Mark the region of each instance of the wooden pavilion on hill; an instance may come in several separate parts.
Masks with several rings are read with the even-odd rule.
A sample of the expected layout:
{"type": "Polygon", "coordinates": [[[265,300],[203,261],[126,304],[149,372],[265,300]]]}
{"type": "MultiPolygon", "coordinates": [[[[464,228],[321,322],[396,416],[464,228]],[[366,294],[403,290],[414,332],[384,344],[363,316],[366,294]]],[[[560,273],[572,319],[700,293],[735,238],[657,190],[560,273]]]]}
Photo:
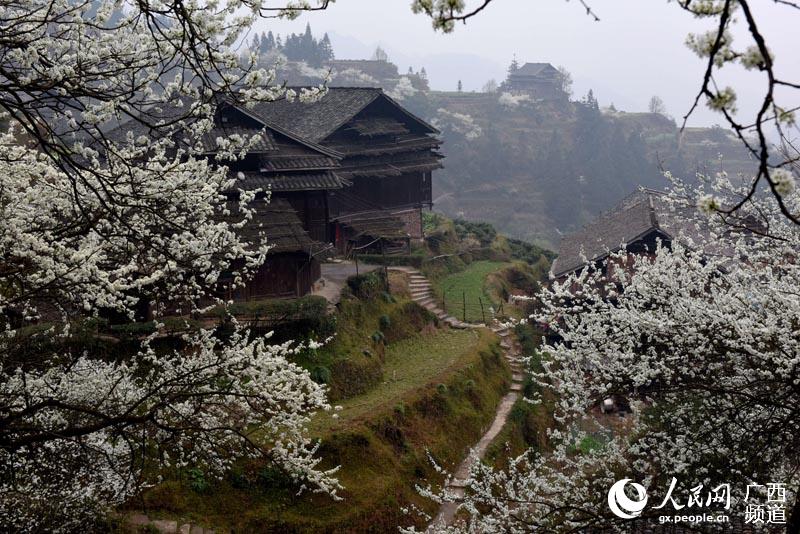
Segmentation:
{"type": "Polygon", "coordinates": [[[555,100],[567,97],[562,87],[561,73],[550,63],[529,63],[509,72],[508,78],[502,85],[502,89],[514,93],[521,93],[528,94],[538,100],[555,100]]]}

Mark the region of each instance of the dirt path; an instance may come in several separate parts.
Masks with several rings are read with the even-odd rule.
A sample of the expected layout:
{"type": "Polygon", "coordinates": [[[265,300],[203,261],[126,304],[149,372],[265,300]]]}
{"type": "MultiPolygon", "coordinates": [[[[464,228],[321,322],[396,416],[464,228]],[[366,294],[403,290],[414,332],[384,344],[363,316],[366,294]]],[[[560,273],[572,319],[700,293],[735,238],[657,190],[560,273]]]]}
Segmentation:
{"type": "Polygon", "coordinates": [[[341,292],[348,278],[357,274],[365,274],[379,268],[379,266],[361,263],[357,265],[351,260],[346,260],[334,263],[321,263],[321,278],[316,289],[310,294],[321,296],[327,299],[331,305],[337,305],[341,297],[341,292]]]}
{"type": "MultiPolygon", "coordinates": [[[[506,328],[494,330],[502,339],[501,346],[505,352],[505,356],[512,370],[512,384],[509,392],[503,397],[498,405],[495,418],[489,428],[473,447],[471,453],[457,468],[447,488],[449,492],[461,499],[464,495],[464,488],[471,469],[476,462],[483,458],[488,447],[504,427],[513,406],[521,394],[524,378],[519,350],[515,343],[511,341],[510,331],[506,328]]],[[[452,525],[459,503],[455,502],[448,502],[443,504],[433,521],[431,525],[452,525]]]]}

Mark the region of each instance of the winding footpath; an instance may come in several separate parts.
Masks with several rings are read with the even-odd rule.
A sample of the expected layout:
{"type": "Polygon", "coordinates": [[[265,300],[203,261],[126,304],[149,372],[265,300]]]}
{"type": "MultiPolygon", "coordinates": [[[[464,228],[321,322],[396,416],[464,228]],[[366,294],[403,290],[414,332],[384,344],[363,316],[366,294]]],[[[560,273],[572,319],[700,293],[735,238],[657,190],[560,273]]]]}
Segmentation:
{"type": "MultiPolygon", "coordinates": [[[[449,493],[460,499],[464,497],[466,482],[473,466],[483,458],[489,446],[505,425],[512,408],[522,393],[524,378],[523,364],[518,345],[513,341],[511,333],[507,327],[500,327],[491,329],[501,337],[501,346],[504,350],[504,355],[512,371],[512,383],[509,392],[503,397],[498,405],[494,420],[488,429],[473,447],[470,453],[458,467],[446,487],[449,493]]],[[[459,504],[458,502],[444,502],[430,526],[451,525],[454,521],[459,504]]]]}
{"type": "MultiPolygon", "coordinates": [[[[519,347],[513,338],[509,329],[503,325],[491,329],[501,337],[501,347],[512,371],[512,383],[508,392],[499,402],[493,422],[480,439],[472,448],[470,453],[458,467],[446,487],[448,491],[459,499],[463,498],[467,479],[473,466],[483,458],[489,446],[505,425],[512,408],[522,393],[525,376],[519,347]]],[[[434,314],[442,321],[454,328],[473,328],[486,326],[465,323],[449,315],[439,306],[433,293],[430,281],[418,270],[412,267],[394,266],[388,270],[404,273],[409,277],[409,288],[412,300],[434,314]]],[[[431,525],[451,525],[454,521],[459,502],[447,502],[442,504],[431,525]]]]}

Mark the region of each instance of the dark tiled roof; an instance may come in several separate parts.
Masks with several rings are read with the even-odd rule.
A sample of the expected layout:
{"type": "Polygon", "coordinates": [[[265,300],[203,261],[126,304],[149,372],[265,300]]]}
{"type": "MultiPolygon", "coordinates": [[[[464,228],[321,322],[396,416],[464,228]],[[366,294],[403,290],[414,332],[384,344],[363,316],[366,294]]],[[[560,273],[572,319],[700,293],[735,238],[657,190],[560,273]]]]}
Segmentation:
{"type": "Polygon", "coordinates": [[[514,72],[513,75],[524,76],[552,76],[558,72],[556,68],[550,63],[529,63],[531,62],[525,64],[514,72]]]}
{"type": "Polygon", "coordinates": [[[313,142],[320,142],[380,96],[381,92],[380,88],[330,88],[325,96],[312,103],[303,103],[296,99],[291,102],[285,99],[256,104],[253,111],[266,120],[313,142]]]}
{"type": "Polygon", "coordinates": [[[392,142],[377,142],[374,140],[368,139],[346,143],[332,142],[329,145],[330,147],[346,156],[359,155],[376,155],[398,153],[416,150],[435,149],[441,145],[441,140],[430,136],[421,136],[413,134],[397,136],[392,142]]]}
{"type": "Polygon", "coordinates": [[[395,135],[406,134],[410,132],[401,122],[385,117],[371,117],[363,119],[355,120],[349,123],[348,128],[356,131],[359,135],[366,136],[395,135]]]}
{"type": "Polygon", "coordinates": [[[384,94],[380,88],[330,87],[326,94],[315,102],[305,103],[298,100],[290,101],[284,99],[256,104],[253,111],[266,122],[278,126],[314,143],[321,142],[352,119],[367,106],[381,97],[395,106],[405,115],[425,129],[427,133],[437,133],[437,130],[413,115],[384,94]]]}
{"type": "Polygon", "coordinates": [[[580,268],[586,263],[581,258],[582,251],[589,263],[603,258],[611,251],[618,250],[622,244],[628,245],[654,230],[658,230],[669,236],[676,235],[678,222],[673,215],[669,214],[663,199],[663,194],[655,191],[646,190],[629,195],[617,206],[609,212],[601,215],[578,231],[563,238],[559,247],[558,256],[552,265],[552,272],[557,277],[580,268]]]}
{"type": "MultiPolygon", "coordinates": [[[[275,198],[268,202],[263,199],[256,200],[250,205],[256,209],[253,218],[242,227],[235,231],[247,242],[256,245],[263,235],[267,238],[267,244],[271,246],[270,254],[286,252],[304,252],[309,253],[313,250],[319,250],[324,246],[311,239],[308,234],[303,228],[302,224],[295,211],[285,199],[275,198]]],[[[222,218],[230,223],[240,222],[243,216],[237,202],[229,202],[228,207],[230,214],[222,218]]]]}
{"type": "Polygon", "coordinates": [[[374,238],[405,239],[410,236],[404,230],[405,226],[401,220],[390,212],[385,210],[375,210],[371,211],[363,212],[339,216],[333,220],[341,224],[354,230],[356,237],[366,236],[374,238]]]}
{"type": "Polygon", "coordinates": [[[310,156],[306,155],[280,156],[275,157],[268,155],[260,159],[260,167],[262,171],[267,172],[314,170],[328,170],[338,167],[338,162],[331,158],[326,156],[310,156]]]}
{"type": "Polygon", "coordinates": [[[259,173],[243,173],[243,178],[237,180],[235,187],[239,189],[250,190],[259,189],[280,192],[312,190],[326,190],[339,189],[349,184],[332,172],[322,172],[318,173],[305,173],[282,175],[267,175],[259,173]]]}
{"type": "Polygon", "coordinates": [[[384,163],[374,163],[343,168],[338,171],[338,174],[346,178],[359,177],[370,177],[379,178],[395,176],[413,172],[425,172],[437,169],[443,166],[438,156],[431,156],[427,157],[421,157],[417,160],[397,161],[391,161],[384,163]]]}

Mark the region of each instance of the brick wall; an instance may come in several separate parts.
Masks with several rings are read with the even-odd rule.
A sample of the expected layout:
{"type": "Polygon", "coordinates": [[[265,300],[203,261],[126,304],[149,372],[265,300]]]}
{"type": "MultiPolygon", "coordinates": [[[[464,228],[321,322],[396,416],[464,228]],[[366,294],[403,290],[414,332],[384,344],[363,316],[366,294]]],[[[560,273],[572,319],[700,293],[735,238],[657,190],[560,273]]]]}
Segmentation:
{"type": "Polygon", "coordinates": [[[412,240],[422,239],[423,236],[422,231],[422,225],[421,208],[411,208],[391,212],[403,221],[405,231],[409,234],[412,240]]]}

